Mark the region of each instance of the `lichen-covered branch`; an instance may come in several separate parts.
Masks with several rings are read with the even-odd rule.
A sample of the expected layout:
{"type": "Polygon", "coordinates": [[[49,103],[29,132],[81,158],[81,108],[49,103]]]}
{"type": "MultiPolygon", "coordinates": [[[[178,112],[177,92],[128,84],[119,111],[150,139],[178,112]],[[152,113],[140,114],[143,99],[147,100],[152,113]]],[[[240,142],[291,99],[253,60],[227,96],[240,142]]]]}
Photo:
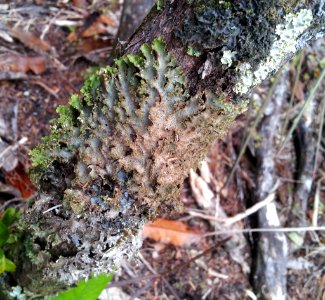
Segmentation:
{"type": "Polygon", "coordinates": [[[243,99],[243,94],[274,71],[308,41],[324,31],[324,10],[321,1],[309,1],[308,6],[298,1],[228,1],[164,1],[163,6],[155,7],[121,52],[121,57],[111,66],[101,70],[87,81],[81,91],[82,96],[72,95],[68,105],[58,107],[59,118],[53,122],[51,134],[31,153],[34,166],[33,177],[39,187],[39,194],[19,225],[23,238],[20,245],[20,256],[12,257],[18,266],[17,271],[9,280],[8,273],[0,282],[4,287],[1,291],[8,290],[8,282],[23,286],[26,293],[48,294],[89,275],[112,270],[122,258],[134,256],[141,244],[136,234],[145,222],[163,212],[170,212],[181,208],[177,198],[182,183],[191,168],[196,168],[212,141],[223,136],[238,114],[245,110],[247,103],[243,99]]]}

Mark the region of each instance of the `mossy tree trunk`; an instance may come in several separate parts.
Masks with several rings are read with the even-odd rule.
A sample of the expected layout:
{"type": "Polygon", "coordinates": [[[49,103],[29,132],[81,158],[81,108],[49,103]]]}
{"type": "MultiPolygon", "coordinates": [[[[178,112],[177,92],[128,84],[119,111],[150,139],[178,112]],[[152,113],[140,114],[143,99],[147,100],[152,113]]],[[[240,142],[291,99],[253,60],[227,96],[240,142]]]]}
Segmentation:
{"type": "Polygon", "coordinates": [[[39,187],[39,194],[19,225],[19,229],[23,236],[17,247],[20,252],[20,256],[10,257],[17,263],[17,272],[2,276],[2,291],[8,290],[11,285],[21,285],[25,292],[46,295],[95,273],[108,272],[118,265],[121,259],[134,255],[142,244],[136,235],[143,224],[163,212],[171,212],[181,208],[177,198],[182,183],[190,168],[196,168],[211,142],[225,134],[237,115],[246,109],[245,93],[278,69],[310,40],[319,36],[324,32],[324,1],[273,0],[227,1],[180,0],[176,1],[165,1],[159,8],[155,7],[126,45],[119,48],[120,56],[113,66],[105,68],[86,82],[82,90],[82,96],[73,95],[67,106],[59,107],[60,118],[53,124],[51,134],[32,153],[34,167],[33,176],[39,187]]]}

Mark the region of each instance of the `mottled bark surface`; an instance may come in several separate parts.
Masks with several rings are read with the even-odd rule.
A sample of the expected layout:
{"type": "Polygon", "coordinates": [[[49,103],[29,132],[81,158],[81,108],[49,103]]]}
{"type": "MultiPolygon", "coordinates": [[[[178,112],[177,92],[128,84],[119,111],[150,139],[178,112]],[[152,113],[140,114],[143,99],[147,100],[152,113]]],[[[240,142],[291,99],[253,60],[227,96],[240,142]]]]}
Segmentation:
{"type": "Polygon", "coordinates": [[[166,1],[159,11],[155,7],[121,52],[124,56],[115,62],[114,66],[106,68],[88,80],[82,90],[83,98],[72,97],[68,106],[59,108],[60,118],[53,126],[51,135],[33,152],[34,176],[39,186],[39,194],[19,226],[25,237],[21,243],[21,256],[13,258],[18,267],[11,282],[5,278],[7,283],[24,286],[25,290],[40,294],[49,294],[92,273],[108,272],[124,258],[134,256],[141,244],[136,235],[143,224],[163,211],[170,212],[181,208],[177,198],[182,183],[190,168],[196,168],[212,141],[223,136],[237,115],[245,110],[247,104],[242,99],[246,92],[276,70],[310,40],[324,31],[324,14],[323,1],[310,1],[308,5],[301,1],[237,1],[227,2],[182,0],[178,1],[166,1]]]}

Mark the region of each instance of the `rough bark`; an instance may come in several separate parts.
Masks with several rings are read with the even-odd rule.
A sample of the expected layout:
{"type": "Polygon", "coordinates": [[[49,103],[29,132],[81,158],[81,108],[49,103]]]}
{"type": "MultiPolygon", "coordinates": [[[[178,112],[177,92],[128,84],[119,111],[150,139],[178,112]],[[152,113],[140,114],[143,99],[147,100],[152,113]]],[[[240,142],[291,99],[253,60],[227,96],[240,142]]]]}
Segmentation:
{"type": "Polygon", "coordinates": [[[53,126],[51,135],[33,152],[34,178],[39,187],[39,194],[19,225],[23,237],[19,244],[20,255],[13,257],[18,267],[16,273],[2,276],[2,291],[8,290],[9,285],[23,286],[25,293],[49,294],[92,273],[109,272],[123,257],[131,257],[141,245],[136,233],[146,221],[164,211],[170,212],[179,209],[180,205],[177,199],[181,185],[190,168],[196,168],[212,141],[223,136],[237,115],[245,110],[247,104],[242,98],[251,88],[275,71],[309,41],[324,31],[324,1],[262,1],[181,1],[164,1],[164,6],[159,9],[154,8],[144,22],[121,51],[123,57],[116,61],[115,66],[107,68],[86,82],[82,97],[73,96],[68,106],[59,108],[60,117],[53,126]]]}

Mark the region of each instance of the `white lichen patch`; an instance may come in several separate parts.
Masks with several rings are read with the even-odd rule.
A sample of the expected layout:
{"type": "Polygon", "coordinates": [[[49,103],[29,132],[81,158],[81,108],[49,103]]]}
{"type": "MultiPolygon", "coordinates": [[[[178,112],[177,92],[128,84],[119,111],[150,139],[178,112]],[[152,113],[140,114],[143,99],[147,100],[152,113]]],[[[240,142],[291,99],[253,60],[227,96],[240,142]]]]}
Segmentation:
{"type": "Polygon", "coordinates": [[[278,216],[275,204],[273,203],[269,203],[269,204],[265,206],[266,212],[266,219],[267,221],[269,226],[272,226],[276,227],[280,226],[280,222],[278,216]]]}
{"type": "Polygon", "coordinates": [[[272,44],[269,56],[263,61],[262,61],[254,72],[249,63],[240,64],[237,68],[239,74],[239,78],[233,90],[238,94],[246,94],[250,89],[252,87],[262,82],[272,72],[279,69],[284,59],[289,55],[297,51],[298,38],[310,25],[313,19],[312,11],[309,9],[301,9],[298,13],[294,14],[290,13],[285,16],[285,22],[276,26],[276,33],[277,37],[272,44]]]}
{"type": "Polygon", "coordinates": [[[24,294],[21,286],[14,286],[16,287],[12,287],[12,291],[8,294],[14,299],[21,300],[25,300],[27,299],[25,294],[24,294]]]}
{"type": "Polygon", "coordinates": [[[237,53],[238,52],[233,52],[229,50],[224,50],[223,53],[223,55],[221,59],[221,63],[225,65],[227,65],[228,68],[232,65],[233,61],[233,59],[237,53]]]}

